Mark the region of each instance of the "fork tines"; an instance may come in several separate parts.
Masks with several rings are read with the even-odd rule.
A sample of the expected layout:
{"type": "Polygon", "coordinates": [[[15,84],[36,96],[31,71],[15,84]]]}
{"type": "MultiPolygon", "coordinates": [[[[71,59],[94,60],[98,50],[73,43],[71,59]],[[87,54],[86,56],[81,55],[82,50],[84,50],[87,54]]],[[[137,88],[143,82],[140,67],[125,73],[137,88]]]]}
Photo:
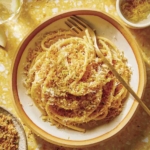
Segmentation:
{"type": "Polygon", "coordinates": [[[75,32],[78,34],[82,31],[84,31],[87,27],[87,25],[80,20],[82,19],[78,19],[80,18],[76,16],[72,16],[68,19],[67,20],[66,22],[65,20],[65,24],[75,32]]]}

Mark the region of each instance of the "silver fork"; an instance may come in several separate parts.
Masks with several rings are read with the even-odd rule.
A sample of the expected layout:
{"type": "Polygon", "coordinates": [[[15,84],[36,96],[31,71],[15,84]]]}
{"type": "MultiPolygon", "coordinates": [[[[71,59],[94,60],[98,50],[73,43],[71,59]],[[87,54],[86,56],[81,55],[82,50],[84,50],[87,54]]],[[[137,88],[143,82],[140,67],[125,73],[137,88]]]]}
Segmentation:
{"type": "Polygon", "coordinates": [[[139,103],[142,107],[148,114],[149,115],[150,115],[150,111],[149,109],[138,96],[126,82],[119,74],[115,69],[103,55],[100,50],[98,46],[97,41],[96,35],[95,33],[89,25],[83,21],[83,19],[76,16],[70,16],[65,22],[66,25],[70,28],[71,28],[72,32],[78,36],[82,37],[85,36],[85,32],[87,29],[89,33],[91,38],[93,41],[95,49],[95,51],[98,57],[101,57],[106,65],[108,65],[109,68],[112,72],[117,78],[124,86],[128,91],[139,103]]]}

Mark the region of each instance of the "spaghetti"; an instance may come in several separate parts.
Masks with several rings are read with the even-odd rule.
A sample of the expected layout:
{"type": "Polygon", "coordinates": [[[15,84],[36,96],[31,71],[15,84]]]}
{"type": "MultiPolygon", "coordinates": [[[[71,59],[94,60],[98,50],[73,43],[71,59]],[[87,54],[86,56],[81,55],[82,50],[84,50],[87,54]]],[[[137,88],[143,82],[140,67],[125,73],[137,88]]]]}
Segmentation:
{"type": "MultiPolygon", "coordinates": [[[[112,74],[107,65],[103,62],[101,58],[96,56],[95,50],[90,38],[87,33],[84,38],[76,37],[71,31],[61,30],[47,33],[40,42],[36,43],[35,48],[29,50],[27,58],[27,62],[25,68],[25,79],[24,84],[27,89],[28,93],[34,101],[37,106],[43,113],[43,115],[47,115],[49,120],[53,123],[59,126],[65,126],[72,129],[83,132],[86,130],[80,126],[90,123],[94,121],[102,120],[106,121],[110,120],[120,114],[122,110],[123,102],[127,94],[126,90],[113,74],[112,74]]],[[[124,56],[111,41],[103,37],[97,37],[99,47],[104,55],[124,79],[127,83],[129,82],[131,73],[129,68],[127,65],[127,60],[124,56]]]]}

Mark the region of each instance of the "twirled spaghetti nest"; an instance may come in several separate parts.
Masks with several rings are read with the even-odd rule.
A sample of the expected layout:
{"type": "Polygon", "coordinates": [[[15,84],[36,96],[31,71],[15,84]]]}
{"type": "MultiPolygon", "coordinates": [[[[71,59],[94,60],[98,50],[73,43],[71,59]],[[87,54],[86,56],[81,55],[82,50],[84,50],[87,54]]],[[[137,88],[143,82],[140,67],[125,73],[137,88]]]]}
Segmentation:
{"type": "MultiPolygon", "coordinates": [[[[123,101],[127,94],[126,90],[119,82],[116,78],[111,72],[108,67],[101,58],[97,57],[95,51],[93,44],[88,40],[91,38],[86,36],[82,38],[74,36],[70,31],[62,30],[58,30],[60,31],[51,32],[45,35],[45,36],[41,41],[36,44],[35,48],[29,50],[29,54],[27,58],[27,62],[25,68],[25,86],[27,89],[28,93],[34,101],[38,107],[44,114],[48,115],[50,121],[61,125],[66,126],[72,129],[80,131],[85,131],[85,129],[78,127],[91,121],[102,120],[109,120],[120,114],[122,109],[123,101]]],[[[131,72],[126,63],[127,61],[124,56],[111,41],[103,37],[97,37],[99,47],[103,54],[109,61],[118,72],[125,80],[127,82],[129,82],[131,72]]]]}

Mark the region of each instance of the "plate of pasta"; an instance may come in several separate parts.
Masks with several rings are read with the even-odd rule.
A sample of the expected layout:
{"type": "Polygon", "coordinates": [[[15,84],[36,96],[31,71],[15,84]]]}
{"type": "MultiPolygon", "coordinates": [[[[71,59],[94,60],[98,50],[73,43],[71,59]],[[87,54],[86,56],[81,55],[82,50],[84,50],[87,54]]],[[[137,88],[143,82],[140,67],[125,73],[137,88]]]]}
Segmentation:
{"type": "Polygon", "coordinates": [[[93,44],[90,40],[89,33],[82,37],[79,37],[73,33],[71,29],[66,26],[65,22],[70,16],[75,15],[79,16],[87,21],[95,31],[96,29],[98,46],[102,53],[124,79],[141,98],[142,96],[146,81],[144,64],[139,51],[138,45],[127,28],[107,14],[96,10],[90,10],[84,9],[82,10],[74,10],[62,13],[50,18],[41,24],[30,33],[23,41],[20,45],[12,66],[12,88],[14,100],[14,104],[24,123],[35,133],[44,139],[52,143],[59,145],[71,147],[83,147],[95,144],[113,136],[126,126],[135,112],[138,106],[138,102],[129,94],[127,89],[120,83],[100,57],[97,57],[93,44]]]}

